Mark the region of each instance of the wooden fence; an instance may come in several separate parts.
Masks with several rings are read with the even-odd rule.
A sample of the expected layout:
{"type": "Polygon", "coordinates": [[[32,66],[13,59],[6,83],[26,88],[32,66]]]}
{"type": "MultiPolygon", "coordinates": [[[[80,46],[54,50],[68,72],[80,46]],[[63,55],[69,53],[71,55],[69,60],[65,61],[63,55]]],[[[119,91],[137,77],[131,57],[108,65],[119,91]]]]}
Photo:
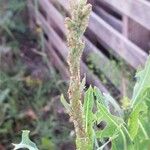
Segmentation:
{"type": "MultiPolygon", "coordinates": [[[[150,49],[150,2],[145,0],[89,0],[93,6],[93,10],[90,17],[89,25],[87,31],[83,37],[86,43],[86,46],[83,55],[83,59],[81,62],[82,77],[86,72],[87,83],[94,85],[98,87],[104,92],[109,93],[109,90],[103,85],[98,76],[91,71],[86,63],[87,62],[87,58],[94,54],[99,58],[95,65],[103,72],[106,77],[114,86],[118,91],[119,95],[123,95],[124,86],[122,84],[122,78],[119,78],[122,73],[118,68],[115,68],[116,71],[114,75],[113,71],[114,67],[110,59],[110,53],[115,60],[122,59],[126,62],[129,67],[135,69],[144,64],[148,56],[148,53],[150,49]],[[113,79],[114,76],[118,77],[117,79],[120,84],[116,83],[113,79]],[[107,69],[104,67],[107,66],[107,69]]],[[[55,68],[59,71],[61,75],[64,80],[68,80],[69,73],[68,72],[66,60],[68,51],[65,40],[65,35],[64,18],[69,15],[69,11],[68,0],[39,0],[39,5],[38,9],[35,9],[35,5],[29,0],[29,9],[31,17],[32,23],[40,25],[43,30],[45,37],[45,44],[47,53],[55,68]]]]}

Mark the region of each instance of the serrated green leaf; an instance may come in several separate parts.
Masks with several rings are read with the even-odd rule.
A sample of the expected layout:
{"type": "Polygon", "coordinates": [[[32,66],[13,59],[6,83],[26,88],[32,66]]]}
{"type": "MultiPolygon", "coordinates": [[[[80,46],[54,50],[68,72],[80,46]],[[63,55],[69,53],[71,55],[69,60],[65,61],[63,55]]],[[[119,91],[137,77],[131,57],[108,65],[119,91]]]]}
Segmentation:
{"type": "Polygon", "coordinates": [[[150,88],[150,56],[149,56],[147,61],[145,65],[145,68],[141,71],[139,71],[136,75],[137,81],[134,88],[132,99],[131,105],[132,107],[132,111],[130,115],[128,120],[128,124],[129,132],[133,140],[135,138],[138,132],[139,127],[140,113],[141,111],[145,112],[147,111],[147,107],[145,103],[149,98],[150,88]]]}
{"type": "Polygon", "coordinates": [[[108,108],[108,104],[100,90],[96,87],[94,87],[94,95],[95,95],[97,100],[106,107],[108,108]]]}
{"type": "Polygon", "coordinates": [[[106,123],[106,127],[102,130],[98,131],[97,134],[98,138],[111,137],[116,133],[118,133],[115,131],[119,130],[120,126],[119,128],[119,125],[124,122],[123,121],[121,118],[115,116],[110,113],[108,108],[105,102],[105,99],[101,92],[96,88],[95,88],[94,92],[96,97],[97,107],[98,111],[97,109],[96,116],[97,120],[99,123],[103,121],[106,123]]]}
{"type": "Polygon", "coordinates": [[[85,125],[85,129],[87,136],[88,139],[90,140],[89,145],[89,150],[91,147],[91,149],[93,148],[94,138],[95,137],[94,128],[93,129],[94,125],[94,121],[97,121],[93,119],[95,119],[93,111],[94,102],[93,87],[92,89],[91,85],[85,93],[84,100],[83,109],[84,117],[85,125]]]}
{"type": "Polygon", "coordinates": [[[106,125],[103,130],[101,130],[97,132],[97,136],[98,138],[102,138],[111,137],[118,133],[121,129],[121,125],[123,124],[123,120],[120,118],[113,115],[109,112],[105,106],[98,102],[97,104],[98,110],[96,114],[96,117],[98,122],[102,122],[102,121],[106,123],[106,125]]]}
{"type": "Polygon", "coordinates": [[[145,103],[144,102],[141,104],[136,105],[136,106],[132,112],[131,113],[128,120],[128,130],[130,135],[132,139],[133,141],[136,136],[138,132],[139,126],[140,113],[145,112],[147,111],[147,107],[145,103]]]}
{"type": "Polygon", "coordinates": [[[94,93],[98,100],[101,100],[99,102],[106,106],[107,108],[108,109],[109,109],[109,105],[113,107],[114,110],[112,110],[116,113],[114,114],[119,114],[117,115],[122,116],[123,114],[123,112],[120,107],[116,100],[109,94],[105,93],[102,94],[100,90],[96,87],[94,89],[94,93]]]}
{"type": "Polygon", "coordinates": [[[14,150],[16,150],[24,148],[31,150],[38,150],[38,149],[35,143],[30,140],[29,137],[29,132],[31,132],[27,130],[23,130],[22,135],[22,139],[20,143],[18,144],[13,144],[14,146],[14,150]]]}
{"type": "Polygon", "coordinates": [[[93,111],[94,99],[93,91],[92,87],[88,87],[90,88],[85,92],[84,102],[83,109],[84,107],[85,122],[86,132],[89,132],[89,129],[90,131],[93,125],[93,121],[94,117],[93,111]]]}
{"type": "Polygon", "coordinates": [[[139,71],[136,75],[137,81],[134,88],[132,99],[132,107],[136,104],[141,102],[143,99],[142,97],[144,97],[145,92],[150,86],[150,56],[149,56],[147,61],[145,65],[145,68],[141,71],[139,71]]]}

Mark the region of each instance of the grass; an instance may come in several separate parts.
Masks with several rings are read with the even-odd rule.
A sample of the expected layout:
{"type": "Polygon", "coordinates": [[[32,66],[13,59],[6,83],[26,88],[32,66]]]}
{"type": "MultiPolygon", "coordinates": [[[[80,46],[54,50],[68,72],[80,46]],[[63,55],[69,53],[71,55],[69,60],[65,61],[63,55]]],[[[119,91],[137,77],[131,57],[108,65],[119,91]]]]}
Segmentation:
{"type": "Polygon", "coordinates": [[[66,125],[64,120],[59,121],[60,119],[59,109],[63,109],[54,101],[54,99],[58,101],[60,93],[64,92],[65,86],[61,83],[58,75],[55,75],[56,78],[54,83],[52,79],[51,82],[47,82],[47,80],[39,79],[32,76],[32,72],[28,74],[25,64],[21,63],[20,60],[16,60],[14,72],[10,71],[7,72],[6,67],[3,72],[1,69],[0,76],[0,108],[1,106],[0,113],[0,144],[5,145],[11,145],[12,141],[16,141],[16,137],[18,137],[18,133],[23,129],[29,129],[32,131],[34,139],[37,139],[36,141],[37,143],[42,142],[41,140],[46,138],[47,139],[52,139],[53,145],[61,143],[63,138],[69,135],[69,131],[67,127],[71,129],[71,125],[66,125]],[[42,137],[40,141],[37,137],[38,136],[42,137]],[[52,106],[54,107],[52,110],[52,106]],[[59,85],[59,90],[58,88],[59,85]]]}
{"type": "Polygon", "coordinates": [[[32,49],[35,49],[40,52],[44,53],[42,45],[42,40],[40,34],[34,31],[29,30],[28,23],[25,15],[26,13],[26,1],[10,0],[7,4],[0,0],[0,10],[2,18],[0,25],[6,28],[0,28],[0,39],[3,49],[3,51],[0,50],[0,116],[0,147],[7,149],[12,149],[12,142],[15,142],[19,141],[20,131],[24,129],[30,129],[32,132],[31,136],[40,146],[41,144],[41,149],[47,149],[47,147],[54,149],[57,149],[56,146],[63,147],[68,144],[69,145],[73,145],[69,143],[71,143],[74,137],[70,137],[69,135],[72,130],[72,124],[65,124],[70,120],[65,114],[63,109],[59,102],[59,97],[60,93],[64,93],[66,90],[66,85],[64,81],[62,81],[57,71],[51,66],[50,62],[38,54],[33,52],[32,49]],[[9,17],[8,14],[12,14],[9,17]]]}

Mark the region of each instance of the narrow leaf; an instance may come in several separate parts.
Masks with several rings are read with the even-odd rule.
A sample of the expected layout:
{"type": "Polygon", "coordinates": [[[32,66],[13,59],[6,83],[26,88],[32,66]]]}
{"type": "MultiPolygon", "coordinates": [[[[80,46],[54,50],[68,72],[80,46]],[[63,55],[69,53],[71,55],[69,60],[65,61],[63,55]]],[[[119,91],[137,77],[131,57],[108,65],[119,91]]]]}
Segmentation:
{"type": "Polygon", "coordinates": [[[61,102],[68,112],[69,110],[70,112],[70,105],[66,100],[64,97],[64,95],[62,93],[60,100],[61,98],[61,102]]]}
{"type": "Polygon", "coordinates": [[[138,132],[139,126],[138,120],[139,120],[141,112],[146,112],[147,111],[147,107],[145,103],[140,104],[136,105],[136,106],[132,112],[129,117],[128,124],[128,130],[130,135],[132,139],[133,141],[138,132]]]}
{"type": "Polygon", "coordinates": [[[84,106],[83,104],[84,110],[85,120],[86,132],[90,132],[87,130],[91,130],[88,128],[92,128],[93,120],[93,114],[94,116],[93,112],[94,98],[93,91],[92,87],[88,87],[90,88],[86,91],[84,99],[84,106]]]}
{"type": "Polygon", "coordinates": [[[104,106],[108,108],[109,107],[107,101],[106,102],[103,94],[102,94],[100,90],[96,87],[94,87],[94,94],[96,97],[96,98],[99,102],[100,103],[104,105],[104,106]]]}
{"type": "Polygon", "coordinates": [[[82,80],[80,87],[81,85],[81,90],[82,92],[85,88],[86,80],[86,75],[82,80]]]}
{"type": "Polygon", "coordinates": [[[145,65],[145,68],[141,71],[139,71],[136,75],[137,81],[134,88],[132,99],[132,108],[136,103],[140,103],[142,101],[142,97],[145,95],[143,95],[145,92],[150,86],[150,56],[149,56],[147,61],[145,65]]]}

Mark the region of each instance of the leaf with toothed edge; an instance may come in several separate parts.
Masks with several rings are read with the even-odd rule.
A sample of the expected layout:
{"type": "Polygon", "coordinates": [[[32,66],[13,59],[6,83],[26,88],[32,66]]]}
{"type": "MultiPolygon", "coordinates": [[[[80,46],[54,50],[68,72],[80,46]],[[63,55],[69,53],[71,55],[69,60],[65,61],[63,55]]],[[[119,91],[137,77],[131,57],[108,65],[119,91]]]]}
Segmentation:
{"type": "Polygon", "coordinates": [[[137,80],[137,81],[134,87],[132,99],[132,107],[136,104],[141,102],[143,99],[143,98],[146,93],[146,92],[150,87],[150,56],[149,56],[145,65],[145,68],[141,71],[137,72],[136,76],[137,80]]]}
{"type": "Polygon", "coordinates": [[[70,112],[70,105],[66,100],[64,97],[64,95],[62,93],[60,100],[61,98],[61,102],[68,112],[69,110],[70,112]]]}
{"type": "MultiPolygon", "coordinates": [[[[95,114],[93,112],[94,101],[94,97],[93,88],[92,89],[91,85],[85,93],[84,100],[83,108],[85,125],[85,129],[87,136],[90,141],[94,141],[95,137],[94,128],[93,128],[95,120],[95,114]]],[[[89,149],[91,148],[92,150],[93,146],[93,142],[91,143],[89,143],[89,149]]]]}
{"type": "Polygon", "coordinates": [[[134,139],[138,133],[139,125],[140,116],[142,116],[139,114],[143,113],[141,114],[146,113],[147,113],[147,105],[143,102],[142,104],[136,105],[136,106],[132,112],[131,113],[128,120],[128,130],[133,141],[134,139]]]}
{"type": "Polygon", "coordinates": [[[12,150],[16,150],[24,148],[31,150],[38,150],[38,149],[35,143],[33,142],[29,139],[29,135],[30,131],[26,130],[23,130],[22,133],[22,139],[20,143],[18,144],[12,144],[14,145],[14,149],[12,150]]]}
{"type": "Polygon", "coordinates": [[[138,133],[140,117],[141,112],[145,112],[146,114],[147,108],[146,103],[145,103],[149,98],[150,86],[150,56],[149,56],[145,65],[144,69],[138,72],[137,73],[136,75],[137,81],[134,87],[132,99],[131,103],[132,109],[132,111],[129,117],[128,122],[129,133],[131,134],[132,139],[134,139],[138,133]]]}
{"type": "Polygon", "coordinates": [[[90,132],[87,130],[90,130],[89,127],[92,127],[93,121],[93,117],[94,119],[93,114],[94,116],[93,112],[94,98],[93,92],[93,88],[90,86],[88,90],[86,91],[84,101],[84,106],[83,104],[84,110],[85,120],[86,132],[90,132]]]}
{"type": "Polygon", "coordinates": [[[96,88],[94,90],[95,97],[96,95],[97,110],[96,114],[97,122],[100,123],[106,123],[106,125],[103,130],[97,131],[97,133],[96,134],[99,139],[100,137],[100,139],[114,136],[114,134],[117,134],[119,132],[121,124],[123,124],[123,120],[119,117],[112,115],[109,111],[107,103],[105,99],[105,95],[104,97],[101,92],[96,88]]]}

